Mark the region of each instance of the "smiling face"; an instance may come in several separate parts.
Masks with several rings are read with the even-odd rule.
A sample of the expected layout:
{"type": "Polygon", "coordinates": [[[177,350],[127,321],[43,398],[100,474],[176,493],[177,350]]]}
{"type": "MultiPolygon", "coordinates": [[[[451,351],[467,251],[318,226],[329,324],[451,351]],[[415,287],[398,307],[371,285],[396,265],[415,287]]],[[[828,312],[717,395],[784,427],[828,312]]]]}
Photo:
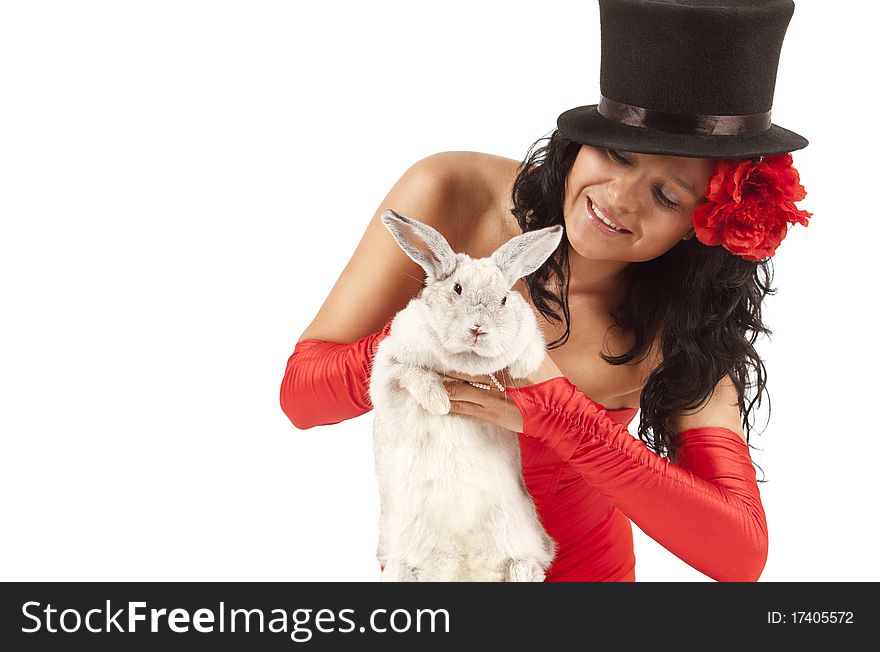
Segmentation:
{"type": "Polygon", "coordinates": [[[708,159],[653,155],[597,148],[583,144],[566,180],[564,216],[569,243],[578,254],[589,259],[640,262],[658,257],[691,235],[693,211],[704,200],[709,178],[714,170],[715,160],[708,159]]]}

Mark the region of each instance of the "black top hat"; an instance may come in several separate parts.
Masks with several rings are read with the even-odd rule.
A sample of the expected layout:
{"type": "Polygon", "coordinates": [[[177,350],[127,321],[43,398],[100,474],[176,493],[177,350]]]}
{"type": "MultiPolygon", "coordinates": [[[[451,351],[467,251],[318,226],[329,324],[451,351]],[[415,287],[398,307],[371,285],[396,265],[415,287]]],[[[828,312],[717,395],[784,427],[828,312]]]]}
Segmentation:
{"type": "Polygon", "coordinates": [[[573,108],[559,115],[557,125],[562,136],[579,143],[645,153],[711,158],[750,158],[765,154],[790,152],[808,146],[806,138],[769,122],[782,41],[794,10],[793,0],[599,0],[601,29],[600,104],[573,108]]]}

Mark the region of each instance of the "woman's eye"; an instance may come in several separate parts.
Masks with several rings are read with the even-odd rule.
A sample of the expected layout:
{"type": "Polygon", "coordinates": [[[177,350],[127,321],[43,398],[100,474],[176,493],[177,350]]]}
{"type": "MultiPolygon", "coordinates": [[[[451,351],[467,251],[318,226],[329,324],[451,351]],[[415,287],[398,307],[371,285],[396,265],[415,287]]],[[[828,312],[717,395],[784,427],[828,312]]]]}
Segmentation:
{"type": "Polygon", "coordinates": [[[665,194],[661,188],[655,188],[655,194],[661,204],[667,207],[672,208],[677,207],[677,202],[671,199],[665,194]]]}
{"type": "Polygon", "coordinates": [[[462,291],[462,288],[460,284],[455,282],[453,290],[458,294],[461,295],[462,291]]]}
{"type": "Polygon", "coordinates": [[[607,151],[609,156],[613,161],[624,164],[630,164],[629,160],[622,156],[620,154],[617,150],[609,149],[607,151]]]}
{"type": "MultiPolygon", "coordinates": [[[[655,187],[655,194],[659,202],[664,206],[673,209],[679,205],[676,200],[666,195],[662,188],[658,187],[655,187]]],[[[616,150],[612,149],[608,149],[607,151],[609,158],[615,162],[626,165],[631,165],[631,162],[616,150]]]]}

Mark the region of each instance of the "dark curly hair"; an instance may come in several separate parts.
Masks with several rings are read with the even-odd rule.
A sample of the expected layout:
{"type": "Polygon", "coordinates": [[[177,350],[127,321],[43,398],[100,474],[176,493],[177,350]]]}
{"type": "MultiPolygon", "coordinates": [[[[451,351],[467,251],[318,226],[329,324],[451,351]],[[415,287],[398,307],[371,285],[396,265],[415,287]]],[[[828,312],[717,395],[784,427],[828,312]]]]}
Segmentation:
{"type": "MultiPolygon", "coordinates": [[[[629,266],[630,278],[623,304],[610,311],[616,325],[635,335],[631,349],[618,357],[600,353],[604,361],[615,366],[645,359],[656,341],[661,345],[662,361],[651,373],[641,393],[638,435],[652,450],[674,461],[678,446],[668,419],[674,411],[694,409],[710,396],[720,380],[729,373],[737,389],[740,411],[747,443],[751,432],[750,414],[766,392],[766,369],[753,344],[759,335],[772,333],[762,322],[761,307],[764,297],[777,291],[771,287],[774,272],[769,259],[751,263],[719,246],[705,246],[696,237],[681,241],[657,258],[629,266]],[[746,391],[754,389],[756,393],[746,405],[746,391]],[[750,370],[755,371],[756,381],[751,383],[750,370]]],[[[518,170],[512,189],[513,213],[524,232],[559,224],[564,228],[563,207],[566,178],[582,146],[554,132],[533,143],[518,170]]],[[[564,335],[547,346],[551,349],[566,343],[570,331],[568,242],[565,236],[554,254],[539,269],[524,279],[534,306],[548,319],[567,324],[564,335]],[[553,303],[562,311],[562,318],[550,307],[553,303]],[[547,289],[552,279],[557,292],[547,289]]]]}

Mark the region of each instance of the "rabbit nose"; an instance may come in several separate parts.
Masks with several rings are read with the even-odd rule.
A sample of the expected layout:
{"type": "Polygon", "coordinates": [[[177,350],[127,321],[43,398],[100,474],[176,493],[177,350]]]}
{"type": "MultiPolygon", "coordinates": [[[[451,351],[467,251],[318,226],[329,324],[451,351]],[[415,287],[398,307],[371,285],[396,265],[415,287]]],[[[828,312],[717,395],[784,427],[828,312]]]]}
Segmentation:
{"type": "Polygon", "coordinates": [[[475,336],[473,337],[477,337],[480,335],[485,334],[485,332],[481,330],[481,326],[477,324],[470,328],[470,332],[475,336]]]}

